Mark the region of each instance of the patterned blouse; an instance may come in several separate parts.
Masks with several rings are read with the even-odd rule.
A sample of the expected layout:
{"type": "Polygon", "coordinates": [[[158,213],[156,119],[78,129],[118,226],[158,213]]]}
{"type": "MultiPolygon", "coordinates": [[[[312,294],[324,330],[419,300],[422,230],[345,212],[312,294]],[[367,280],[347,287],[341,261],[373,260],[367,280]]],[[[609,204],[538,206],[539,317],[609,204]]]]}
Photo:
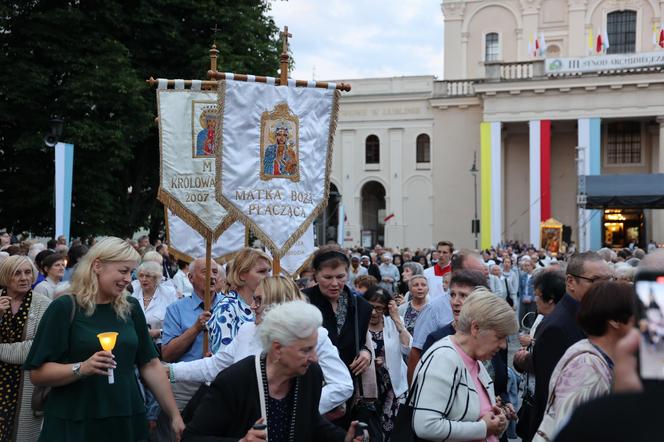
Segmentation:
{"type": "Polygon", "coordinates": [[[236,291],[230,291],[227,295],[222,297],[212,310],[212,315],[207,324],[209,332],[210,352],[216,353],[220,347],[230,344],[236,335],[241,325],[247,322],[254,322],[254,315],[250,308],[236,291]]]}

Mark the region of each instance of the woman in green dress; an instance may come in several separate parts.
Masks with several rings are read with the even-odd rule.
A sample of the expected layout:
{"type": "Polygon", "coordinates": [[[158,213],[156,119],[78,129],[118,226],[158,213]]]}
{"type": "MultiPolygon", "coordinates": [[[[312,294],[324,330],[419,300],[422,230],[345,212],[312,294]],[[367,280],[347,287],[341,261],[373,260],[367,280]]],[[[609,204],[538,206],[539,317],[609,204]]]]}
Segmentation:
{"type": "Polygon", "coordinates": [[[145,318],[140,306],[125,290],[131,279],[131,273],[141,257],[126,241],[109,236],[95,244],[77,265],[72,277],[70,291],[73,296],[61,296],[52,303],[43,316],[24,368],[31,371],[31,379],[34,385],[52,387],[45,404],[43,428],[39,440],[51,442],[122,441],[127,442],[148,440],[148,428],[146,411],[133,368],[138,367],[144,382],[154,394],[163,410],[170,416],[172,428],[178,436],[183,432],[184,425],[174,400],[168,380],[164,373],[147,329],[145,318]],[[102,350],[97,335],[104,332],[118,332],[117,341],[112,352],[102,350]],[[114,369],[114,383],[109,383],[109,367],[114,369]]]}

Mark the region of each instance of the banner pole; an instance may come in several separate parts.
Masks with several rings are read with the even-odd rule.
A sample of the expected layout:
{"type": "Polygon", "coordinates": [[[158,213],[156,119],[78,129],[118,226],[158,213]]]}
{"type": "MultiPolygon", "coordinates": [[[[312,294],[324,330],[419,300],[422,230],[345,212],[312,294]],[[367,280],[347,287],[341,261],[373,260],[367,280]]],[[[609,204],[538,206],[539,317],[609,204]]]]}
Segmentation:
{"type": "MultiPolygon", "coordinates": [[[[204,311],[210,311],[211,305],[211,295],[210,291],[212,256],[212,239],[209,234],[206,238],[206,251],[205,278],[204,305],[204,311]]],[[[207,355],[209,348],[208,336],[208,332],[207,327],[204,331],[203,352],[203,358],[207,355]]]]}
{"type": "Polygon", "coordinates": [[[281,272],[281,269],[280,258],[275,256],[274,258],[273,256],[273,276],[279,276],[281,272]]]}

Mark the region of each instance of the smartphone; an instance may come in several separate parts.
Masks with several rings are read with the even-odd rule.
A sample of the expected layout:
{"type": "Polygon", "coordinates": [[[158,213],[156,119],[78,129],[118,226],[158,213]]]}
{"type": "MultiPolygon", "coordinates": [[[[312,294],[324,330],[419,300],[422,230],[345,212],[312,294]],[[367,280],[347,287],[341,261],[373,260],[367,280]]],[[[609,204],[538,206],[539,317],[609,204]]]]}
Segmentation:
{"type": "Polygon", "coordinates": [[[641,271],[637,273],[635,280],[635,288],[643,309],[643,313],[640,319],[641,342],[639,354],[640,375],[643,380],[664,380],[664,272],[641,271]]]}
{"type": "Polygon", "coordinates": [[[363,441],[364,439],[365,431],[368,427],[367,423],[362,422],[358,422],[355,432],[355,438],[361,437],[363,441]]]}
{"type": "Polygon", "coordinates": [[[266,424],[254,424],[252,427],[252,429],[257,430],[264,430],[268,427],[267,426],[266,424]]]}

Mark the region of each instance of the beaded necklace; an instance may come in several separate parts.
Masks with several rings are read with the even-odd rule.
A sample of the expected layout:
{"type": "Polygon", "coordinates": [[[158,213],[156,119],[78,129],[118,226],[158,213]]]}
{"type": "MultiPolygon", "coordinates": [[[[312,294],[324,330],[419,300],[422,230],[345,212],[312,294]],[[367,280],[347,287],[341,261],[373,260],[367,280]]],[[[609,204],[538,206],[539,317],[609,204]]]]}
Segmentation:
{"type": "MultiPolygon", "coordinates": [[[[295,383],[295,387],[293,399],[293,407],[289,432],[289,441],[292,442],[295,440],[295,431],[296,415],[296,411],[298,400],[298,396],[300,384],[300,378],[296,377],[295,383]]],[[[262,353],[260,358],[261,370],[263,387],[265,394],[265,398],[269,397],[269,391],[267,378],[266,361],[266,353],[262,353]]],[[[266,414],[267,416],[267,409],[266,414]]]]}

